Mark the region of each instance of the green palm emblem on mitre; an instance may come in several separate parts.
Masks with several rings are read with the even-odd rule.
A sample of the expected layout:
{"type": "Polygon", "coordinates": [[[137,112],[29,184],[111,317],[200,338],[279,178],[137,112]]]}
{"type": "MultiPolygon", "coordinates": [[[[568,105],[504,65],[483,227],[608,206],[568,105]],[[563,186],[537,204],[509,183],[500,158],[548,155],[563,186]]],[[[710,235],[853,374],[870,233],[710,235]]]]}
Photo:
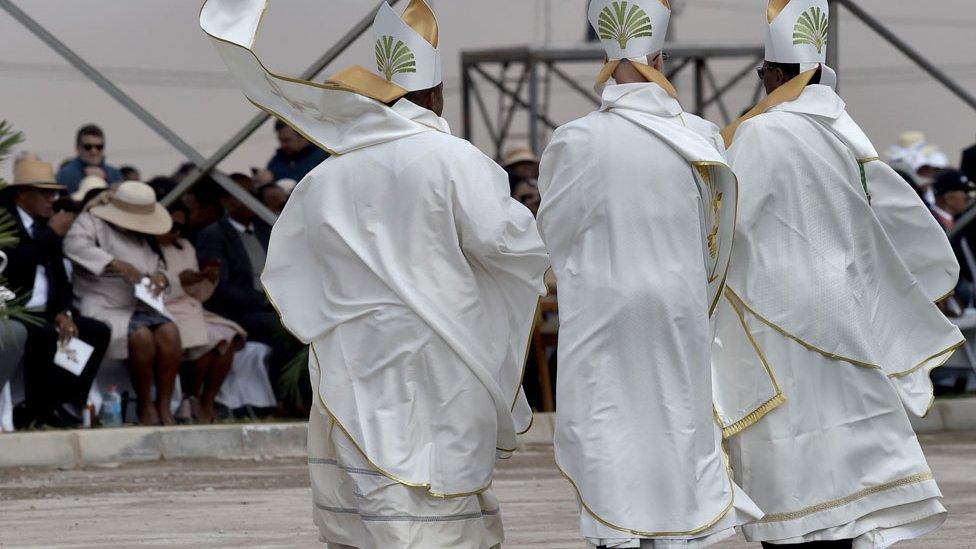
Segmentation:
{"type": "Polygon", "coordinates": [[[626,49],[628,41],[634,38],[649,37],[653,35],[652,25],[649,15],[637,4],[632,5],[626,1],[616,1],[604,8],[601,12],[598,19],[598,34],[601,39],[614,40],[618,43],[621,49],[626,49]]]}
{"type": "Polygon", "coordinates": [[[826,13],[819,7],[814,7],[801,14],[794,28],[793,39],[793,45],[809,44],[816,48],[818,53],[822,53],[824,47],[827,43],[828,29],[828,18],[826,13]]]}
{"type": "Polygon", "coordinates": [[[415,56],[411,50],[405,45],[403,41],[397,39],[392,36],[383,36],[378,39],[375,47],[375,51],[378,70],[383,74],[388,81],[392,81],[394,75],[401,73],[416,73],[416,61],[415,56]]]}

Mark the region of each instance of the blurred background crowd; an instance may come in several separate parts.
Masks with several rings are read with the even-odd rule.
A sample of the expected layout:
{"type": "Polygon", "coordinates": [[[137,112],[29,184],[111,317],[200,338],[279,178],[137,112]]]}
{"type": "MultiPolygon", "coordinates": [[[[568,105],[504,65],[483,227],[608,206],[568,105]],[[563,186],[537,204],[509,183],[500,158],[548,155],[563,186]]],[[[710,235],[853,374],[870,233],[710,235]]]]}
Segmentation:
{"type": "MultiPolygon", "coordinates": [[[[0,424],[9,429],[90,427],[109,403],[119,401],[124,421],[143,424],[209,423],[222,419],[268,417],[306,417],[311,395],[306,369],[307,350],[284,330],[260,283],[271,228],[244,204],[206,176],[166,207],[160,203],[195,169],[191,163],[178,166],[172,173],[145,178],[137,167],[110,163],[107,132],[92,123],[77,130],[74,156],[55,166],[27,151],[13,158],[13,178],[0,193],[3,217],[0,227],[14,238],[0,239],[0,246],[7,259],[5,281],[8,316],[0,321],[0,424]],[[92,346],[92,355],[78,375],[57,365],[56,354],[74,337],[92,346]],[[140,299],[136,287],[143,285],[150,299],[140,299]]],[[[976,195],[976,145],[963,152],[958,165],[919,131],[905,132],[886,152],[887,160],[915,189],[948,233],[973,207],[976,195]]],[[[280,121],[274,127],[279,146],[264,166],[229,177],[273,212],[280,214],[297,182],[329,156],[280,121]]],[[[526,376],[527,392],[535,409],[550,410],[554,407],[555,344],[558,327],[555,281],[549,280],[551,295],[539,316],[526,376]]],[[[955,293],[942,304],[946,314],[963,324],[976,322],[973,274],[976,270],[974,224],[952,236],[963,273],[955,293]]],[[[508,174],[512,197],[537,214],[539,160],[529,147],[515,147],[499,161],[508,174]]],[[[940,392],[964,391],[975,380],[968,369],[936,373],[940,392]]],[[[19,140],[18,134],[2,126],[8,146],[19,140]]]]}

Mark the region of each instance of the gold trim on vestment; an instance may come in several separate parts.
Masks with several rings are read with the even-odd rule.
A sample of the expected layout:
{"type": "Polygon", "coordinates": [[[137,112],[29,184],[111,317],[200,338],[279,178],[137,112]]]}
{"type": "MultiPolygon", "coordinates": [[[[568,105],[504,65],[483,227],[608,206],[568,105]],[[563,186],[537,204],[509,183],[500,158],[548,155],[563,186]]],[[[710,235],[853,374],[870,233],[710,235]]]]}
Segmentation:
{"type": "Polygon", "coordinates": [[[823,350],[790,333],[758,313],[753,309],[739,296],[730,288],[727,289],[747,311],[762,322],[782,335],[793,340],[809,350],[816,352],[830,359],[846,362],[856,366],[871,369],[881,369],[880,366],[850,358],[823,350]]]}
{"type": "Polygon", "coordinates": [[[731,495],[729,503],[717,516],[704,525],[689,531],[661,532],[649,532],[636,530],[613,524],[597,515],[584,501],[582,494],[574,480],[567,474],[557,462],[556,466],[560,473],[571,485],[575,491],[581,506],[593,518],[605,526],[632,535],[644,538],[687,536],[698,534],[711,528],[720,521],[733,509],[735,501],[735,493],[731,467],[729,466],[728,459],[724,452],[720,447],[729,485],[731,495]]]}
{"type": "MultiPolygon", "coordinates": [[[[631,60],[626,60],[631,63],[638,72],[649,82],[655,83],[662,87],[669,95],[676,99],[678,98],[677,92],[673,85],[664,74],[649,65],[631,60]]],[[[596,84],[600,85],[605,83],[610,79],[617,68],[623,60],[609,60],[603,67],[598,75],[596,84]]]]}
{"type": "MultiPolygon", "coordinates": [[[[406,486],[417,488],[424,488],[430,496],[445,499],[464,497],[479,494],[491,488],[491,481],[485,486],[474,491],[454,494],[441,494],[432,491],[430,483],[417,483],[404,480],[390,473],[372,461],[366,453],[359,445],[342,423],[326,404],[318,388],[313,391],[317,397],[322,408],[333,421],[345,434],[356,449],[362,456],[376,471],[389,479],[406,486]]],[[[261,279],[261,285],[268,300],[276,312],[280,323],[293,337],[302,341],[286,323],[279,307],[261,279]]],[[[313,342],[306,343],[311,351],[310,355],[314,360],[320,380],[322,376],[320,363],[313,342]]],[[[528,428],[524,431],[515,433],[519,435],[526,433],[532,426],[534,422],[534,414],[532,414],[528,428]]],[[[496,447],[496,450],[513,454],[518,449],[501,449],[496,447]]],[[[516,392],[516,401],[517,403],[518,392],[516,392]]],[[[521,380],[518,386],[521,387],[521,380]]],[[[514,410],[515,402],[512,407],[514,410]]]]}
{"type": "MultiPolygon", "coordinates": [[[[476,490],[464,493],[450,494],[442,494],[431,491],[431,483],[421,483],[411,482],[400,478],[387,471],[372,461],[346,428],[332,412],[325,403],[320,392],[316,388],[315,393],[318,397],[320,405],[339,428],[346,436],[367,463],[380,474],[398,483],[415,488],[422,488],[426,490],[428,495],[432,497],[447,499],[453,498],[466,497],[479,494],[489,489],[492,483],[490,480],[486,486],[476,490]]],[[[321,380],[321,367],[314,344],[310,344],[311,355],[314,359],[319,376],[321,380]]]]}
{"type": "Polygon", "coordinates": [[[727,148],[731,147],[736,132],[743,123],[754,117],[759,115],[780,104],[795,100],[801,95],[805,88],[809,84],[820,69],[819,67],[802,73],[792,79],[769,94],[745,114],[720,131],[727,148]]]}
{"type": "MultiPolygon", "coordinates": [[[[712,161],[697,161],[691,163],[697,172],[699,166],[708,166],[710,167],[719,166],[726,169],[731,176],[735,189],[735,204],[733,208],[733,215],[732,230],[729,236],[730,241],[729,246],[729,255],[719,287],[713,300],[709,307],[708,317],[713,316],[726,286],[727,279],[731,264],[732,255],[734,251],[736,229],[738,221],[739,185],[737,176],[728,164],[722,162],[712,161]]],[[[714,277],[717,272],[718,262],[716,262],[715,268],[708,278],[709,284],[716,279],[714,277]]]]}
{"type": "Polygon", "coordinates": [[[945,294],[933,301],[933,303],[937,305],[941,302],[954,295],[955,291],[954,287],[953,289],[950,290],[945,294]]]}
{"type": "MultiPolygon", "coordinates": [[[[953,353],[964,345],[966,340],[965,339],[951,346],[950,347],[927,358],[917,365],[910,369],[905,371],[888,374],[888,378],[898,378],[907,377],[925,366],[930,361],[951,353],[953,353]]],[[[945,356],[945,359],[942,364],[950,358],[949,356],[945,356]]],[[[931,369],[938,368],[941,364],[931,367],[931,369]]]]}
{"type": "Polygon", "coordinates": [[[935,480],[931,472],[916,474],[897,480],[864,489],[844,497],[824,502],[792,512],[766,514],[758,523],[767,523],[794,520],[813,514],[835,508],[884,491],[925,481],[935,480]]]}
{"type": "Polygon", "coordinates": [[[744,332],[751,345],[759,358],[761,363],[773,385],[775,393],[773,397],[739,420],[726,427],[723,422],[719,422],[722,432],[723,438],[728,438],[743,431],[756,423],[769,413],[787,401],[763,352],[749,330],[744,315],[736,306],[729,294],[735,295],[726,287],[724,296],[738,317],[744,332]]]}
{"type": "Polygon", "coordinates": [[[755,410],[738,421],[727,427],[722,427],[722,435],[723,439],[727,439],[741,432],[750,427],[759,421],[766,415],[787,402],[787,398],[782,393],[778,393],[755,410]]]}
{"type": "MultiPolygon", "coordinates": [[[[266,67],[252,49],[257,38],[261,23],[268,8],[270,0],[265,0],[261,15],[251,40],[251,47],[246,47],[214,35],[201,28],[206,35],[215,40],[242,49],[250,54],[267,75],[280,80],[305,85],[324,90],[344,91],[364,96],[384,103],[388,103],[405,95],[407,91],[401,87],[378,77],[374,80],[362,78],[350,80],[351,85],[332,82],[320,83],[286,76],[275,73],[266,67]],[[402,94],[396,96],[402,89],[402,94]],[[394,99],[383,100],[390,97],[394,99]]],[[[347,71],[355,67],[338,72],[335,76],[341,76],[347,71]]],[[[201,6],[199,13],[201,14],[206,4],[205,0],[201,6]]],[[[251,100],[256,105],[258,104],[251,100]]]]}
{"type": "Polygon", "coordinates": [[[775,19],[782,11],[789,4],[790,0],[769,0],[767,11],[767,21],[770,25],[775,19]]]}
{"type": "MultiPolygon", "coordinates": [[[[796,342],[808,350],[818,353],[829,359],[850,363],[855,366],[870,369],[883,370],[880,366],[853,359],[825,351],[795,336],[759,314],[742,300],[731,288],[726,288],[747,311],[772,329],[784,336],[796,342]]],[[[921,361],[910,369],[902,372],[886,374],[889,379],[895,379],[909,375],[921,368],[933,359],[944,357],[940,364],[930,367],[929,372],[945,364],[955,351],[965,344],[965,338],[921,361]]],[[[934,390],[930,379],[928,384],[929,390],[932,395],[923,417],[927,415],[934,402],[934,390]]]]}

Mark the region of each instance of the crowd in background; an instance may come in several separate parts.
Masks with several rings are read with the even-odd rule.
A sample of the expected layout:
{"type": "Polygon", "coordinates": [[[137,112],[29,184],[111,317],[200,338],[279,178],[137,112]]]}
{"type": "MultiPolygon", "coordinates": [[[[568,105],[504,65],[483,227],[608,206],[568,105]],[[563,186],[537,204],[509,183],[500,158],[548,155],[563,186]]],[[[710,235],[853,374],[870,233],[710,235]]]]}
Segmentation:
{"type": "MultiPolygon", "coordinates": [[[[171,174],[152,177],[146,183],[135,166],[114,166],[107,161],[106,134],[96,125],[86,125],[76,133],[76,155],[56,168],[29,153],[21,153],[14,161],[14,179],[0,198],[19,227],[19,244],[4,250],[10,260],[5,276],[34,319],[31,323],[6,320],[0,323],[5,345],[0,346],[0,390],[23,367],[24,400],[13,409],[15,427],[78,427],[91,400],[91,389],[102,363],[121,360],[132,387],[135,414],[128,419],[144,424],[208,423],[235,413],[216,402],[220,387],[235,365],[235,356],[248,343],[259,343],[268,350],[259,357],[275,394],[276,406],[269,413],[300,417],[306,414],[311,392],[306,375],[293,376],[299,399],[285,398],[286,368],[304,357],[302,346],[284,330],[260,283],[271,228],[240,200],[205,175],[166,208],[161,203],[184,179],[196,175],[193,163],[181,165],[171,174]],[[57,351],[73,337],[93,347],[91,357],[78,376],[54,364],[57,351]],[[158,309],[135,295],[139,284],[164,305],[158,309]],[[173,400],[178,378],[182,398],[173,400]]],[[[973,207],[976,189],[976,146],[965,151],[959,170],[919,132],[906,132],[887,152],[887,161],[909,181],[947,231],[973,207]]],[[[329,156],[280,121],[274,127],[280,145],[265,167],[229,177],[276,214],[281,212],[298,181],[329,156]]],[[[511,196],[536,214],[541,201],[537,183],[540,160],[529,147],[509,149],[500,161],[509,178],[511,196]]],[[[953,240],[963,271],[956,294],[943,308],[951,316],[960,316],[973,307],[974,256],[968,243],[976,241],[976,224],[953,240]]]]}
{"type": "MultiPolygon", "coordinates": [[[[233,411],[220,409],[215,398],[235,363],[235,355],[249,342],[264,344],[269,352],[260,355],[278,402],[271,413],[304,417],[310,393],[307,376],[296,376],[302,398],[290,402],[281,396],[282,370],[303,349],[282,327],[260,284],[271,227],[209,177],[203,177],[166,209],[160,202],[195,171],[193,165],[182,165],[171,175],[154,177],[144,183],[138,170],[130,166],[116,167],[108,162],[106,134],[96,125],[86,125],[76,133],[76,155],[56,168],[26,151],[14,159],[14,177],[0,198],[19,232],[17,244],[3,249],[10,261],[4,275],[29,315],[29,320],[3,320],[4,345],[0,346],[0,390],[21,373],[24,399],[12,410],[15,428],[80,426],[91,399],[91,389],[102,365],[112,361],[123,363],[133,395],[133,414],[129,419],[143,424],[208,423],[233,411]],[[92,346],[92,355],[77,375],[56,364],[56,357],[74,337],[92,346]],[[172,404],[178,385],[183,398],[172,404]],[[147,300],[137,296],[143,286],[147,300]]],[[[297,182],[328,155],[280,122],[274,127],[280,146],[265,168],[231,175],[231,180],[279,214],[297,182]]]]}

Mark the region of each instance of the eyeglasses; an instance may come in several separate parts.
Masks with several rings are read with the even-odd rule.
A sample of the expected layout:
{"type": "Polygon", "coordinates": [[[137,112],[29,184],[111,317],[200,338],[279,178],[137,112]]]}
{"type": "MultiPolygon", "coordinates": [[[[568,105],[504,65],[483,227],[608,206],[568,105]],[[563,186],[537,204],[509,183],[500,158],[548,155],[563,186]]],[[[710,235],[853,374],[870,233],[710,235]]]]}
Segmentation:
{"type": "Polygon", "coordinates": [[[82,148],[88,151],[94,151],[92,150],[102,151],[105,147],[104,143],[100,144],[90,143],[86,143],[81,145],[82,148]]]}
{"type": "Polygon", "coordinates": [[[761,81],[765,79],[766,70],[765,66],[761,66],[756,69],[756,70],[758,77],[761,81]]]}

